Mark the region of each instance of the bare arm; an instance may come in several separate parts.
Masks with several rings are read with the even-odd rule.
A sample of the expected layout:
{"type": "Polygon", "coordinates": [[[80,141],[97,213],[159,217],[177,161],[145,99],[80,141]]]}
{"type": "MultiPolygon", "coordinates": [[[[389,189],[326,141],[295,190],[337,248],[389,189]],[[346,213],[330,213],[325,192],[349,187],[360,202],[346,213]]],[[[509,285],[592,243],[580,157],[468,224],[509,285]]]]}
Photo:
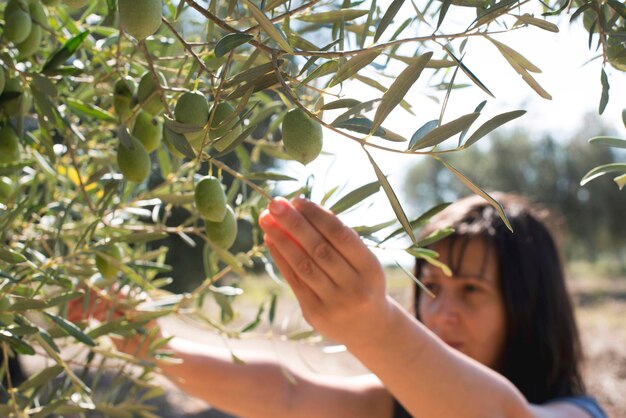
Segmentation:
{"type": "Polygon", "coordinates": [[[519,391],[507,380],[495,372],[448,347],[416,320],[386,296],[384,272],[377,259],[365,246],[354,231],[344,225],[336,216],[311,202],[299,198],[290,203],[284,200],[275,200],[270,205],[270,211],[263,214],[260,223],[266,234],[266,242],[280,270],[294,291],[308,321],[322,334],[345,344],[385,385],[413,416],[478,417],[533,417],[556,418],[564,415],[583,418],[587,415],[581,410],[570,405],[557,404],[546,407],[529,405],[519,391]]]}
{"type": "Polygon", "coordinates": [[[174,337],[169,346],[183,362],[175,365],[165,364],[160,365],[165,375],[185,392],[200,399],[221,410],[242,417],[270,417],[274,418],[287,417],[391,417],[391,397],[374,376],[352,378],[298,374],[286,371],[270,357],[262,357],[256,352],[236,352],[245,361],[244,365],[235,363],[226,349],[219,347],[213,347],[174,337]],[[293,382],[287,377],[285,373],[292,373],[293,382]]]}

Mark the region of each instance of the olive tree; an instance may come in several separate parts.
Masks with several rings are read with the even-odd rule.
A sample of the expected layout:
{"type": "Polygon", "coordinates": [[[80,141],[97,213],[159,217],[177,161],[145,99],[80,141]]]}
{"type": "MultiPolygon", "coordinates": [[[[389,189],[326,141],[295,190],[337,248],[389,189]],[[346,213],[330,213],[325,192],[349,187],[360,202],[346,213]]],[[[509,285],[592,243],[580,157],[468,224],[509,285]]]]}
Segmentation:
{"type": "MultiPolygon", "coordinates": [[[[436,160],[466,186],[492,203],[508,223],[499,203],[446,160],[446,155],[468,148],[494,130],[526,113],[524,109],[507,109],[488,120],[481,114],[485,101],[463,115],[447,116],[446,105],[451,91],[462,77],[489,99],[493,92],[463,62],[466,45],[476,38],[488,40],[537,95],[549,100],[550,95],[531,75],[540,68],[499,39],[500,33],[530,29],[556,33],[563,14],[586,25],[591,48],[601,53],[603,94],[600,112],[607,106],[610,74],[626,67],[625,28],[626,8],[619,0],[536,2],[513,0],[376,1],[195,0],[10,0],[0,5],[3,18],[0,58],[0,332],[2,384],[8,401],[0,406],[0,415],[15,417],[39,417],[96,411],[108,416],[154,416],[145,401],[163,392],[151,384],[155,364],[111,349],[106,340],[111,335],[144,335],[154,356],[163,356],[164,340],[154,340],[144,325],[157,317],[184,309],[227,337],[254,329],[261,317],[239,331],[228,327],[224,318],[208,318],[199,307],[207,295],[226,308],[237,290],[218,281],[229,274],[242,275],[256,262],[273,271],[255,222],[281,181],[299,181],[286,172],[255,170],[263,156],[307,164],[321,154],[324,132],[334,132],[346,141],[354,141],[368,158],[377,180],[346,193],[328,189],[321,203],[340,214],[382,189],[398,221],[356,228],[366,242],[383,249],[392,238],[405,234],[412,241],[406,252],[438,265],[436,253],[423,247],[451,232],[444,229],[419,242],[416,233],[443,205],[410,220],[371,152],[375,149],[395,154],[426,155],[436,160]],[[155,243],[167,236],[178,236],[187,242],[202,241],[204,280],[193,292],[171,296],[159,289],[168,284],[167,247],[155,243]],[[410,98],[417,82],[427,78],[445,86],[439,119],[427,121],[408,139],[393,131],[385,120],[394,111],[419,120],[410,98]],[[89,306],[92,295],[112,306],[110,321],[99,323],[67,317],[68,304],[79,303],[89,306]],[[93,382],[83,378],[88,370],[102,371],[112,368],[128,382],[127,390],[96,396],[93,382]],[[14,355],[46,357],[48,366],[21,383],[13,382],[8,363],[14,355]],[[245,251],[233,251],[241,218],[250,222],[245,251]],[[365,102],[348,96],[349,87],[367,86],[377,93],[365,102]],[[452,33],[445,28],[451,19],[463,20],[464,29],[452,33]],[[188,216],[172,224],[172,214],[181,207],[188,216]],[[67,347],[83,346],[83,355],[67,355],[67,347]],[[145,291],[152,293],[152,301],[137,308],[145,291]],[[113,315],[119,310],[136,313],[131,316],[113,315]],[[123,288],[127,298],[117,298],[123,288]]],[[[309,194],[313,183],[307,180],[290,195],[309,194]]],[[[269,322],[273,320],[274,297],[269,304],[269,322]]],[[[421,95],[436,94],[423,85],[421,95]]]]}

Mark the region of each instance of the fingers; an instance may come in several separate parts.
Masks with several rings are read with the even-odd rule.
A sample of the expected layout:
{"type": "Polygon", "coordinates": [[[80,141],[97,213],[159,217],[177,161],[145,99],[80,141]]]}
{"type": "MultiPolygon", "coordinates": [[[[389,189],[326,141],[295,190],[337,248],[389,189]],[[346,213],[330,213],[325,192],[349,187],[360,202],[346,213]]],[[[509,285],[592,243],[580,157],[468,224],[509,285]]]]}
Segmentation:
{"type": "Polygon", "coordinates": [[[340,280],[350,278],[356,275],[356,269],[339,253],[335,247],[324,238],[317,229],[312,226],[289,202],[283,199],[275,199],[270,203],[269,208],[271,216],[276,222],[285,232],[299,243],[316,265],[330,277],[334,280],[340,280]]]}
{"type": "Polygon", "coordinates": [[[269,250],[276,265],[289,285],[293,290],[296,297],[301,307],[312,306],[320,302],[319,298],[306,282],[302,281],[291,267],[287,261],[282,255],[270,238],[266,234],[265,238],[265,242],[269,250]]]}
{"type": "Polygon", "coordinates": [[[336,290],[337,286],[333,281],[313,260],[302,247],[289,236],[271,215],[267,215],[262,218],[261,223],[273,250],[272,254],[277,262],[279,269],[288,280],[290,285],[295,286],[294,291],[298,290],[304,286],[308,287],[321,299],[325,299],[331,297],[336,290]]]}
{"type": "Polygon", "coordinates": [[[379,264],[375,256],[363,243],[356,232],[351,228],[342,223],[340,219],[333,213],[308,200],[300,198],[296,198],[291,203],[298,211],[325,239],[359,273],[364,273],[369,271],[373,268],[378,268],[379,264]]]}

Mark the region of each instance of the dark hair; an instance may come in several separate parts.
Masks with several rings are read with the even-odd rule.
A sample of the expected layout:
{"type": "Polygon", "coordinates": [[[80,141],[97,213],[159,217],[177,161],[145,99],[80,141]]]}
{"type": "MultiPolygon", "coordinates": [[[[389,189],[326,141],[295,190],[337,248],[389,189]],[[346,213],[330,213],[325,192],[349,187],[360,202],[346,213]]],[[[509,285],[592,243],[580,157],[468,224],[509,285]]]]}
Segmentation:
{"type": "MultiPolygon", "coordinates": [[[[529,402],[539,404],[554,398],[583,394],[585,390],[580,371],[582,351],[572,307],[566,288],[559,252],[545,220],[547,211],[531,204],[528,200],[516,195],[495,193],[491,195],[502,204],[515,233],[509,231],[494,207],[478,196],[473,196],[463,199],[440,212],[433,220],[423,235],[445,226],[455,228],[455,233],[443,241],[452,247],[460,240],[463,247],[470,239],[481,238],[494,248],[498,259],[500,283],[505,309],[507,332],[499,372],[508,379],[519,389],[529,402]]],[[[415,312],[419,315],[420,288],[415,286],[415,312]]],[[[425,261],[417,259],[415,277],[419,277],[425,261]]]]}

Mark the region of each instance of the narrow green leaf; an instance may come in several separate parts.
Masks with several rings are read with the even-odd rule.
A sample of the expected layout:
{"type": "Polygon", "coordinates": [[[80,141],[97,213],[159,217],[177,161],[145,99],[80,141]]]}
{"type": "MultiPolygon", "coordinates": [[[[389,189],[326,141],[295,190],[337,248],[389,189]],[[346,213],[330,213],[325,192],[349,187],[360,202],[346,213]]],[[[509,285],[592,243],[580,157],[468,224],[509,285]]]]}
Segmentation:
{"type": "Polygon", "coordinates": [[[27,258],[23,255],[12,250],[7,248],[0,247],[0,260],[4,261],[11,264],[15,264],[27,261],[27,258]]]}
{"type": "Polygon", "coordinates": [[[370,132],[375,132],[381,125],[386,118],[391,112],[400,102],[404,97],[408,91],[417,80],[433,54],[430,50],[419,57],[416,61],[405,68],[383,96],[382,101],[376,112],[370,132]]]}
{"type": "MultiPolygon", "coordinates": [[[[434,216],[450,205],[449,201],[437,205],[427,211],[415,219],[410,222],[411,229],[414,230],[427,224],[428,221],[434,216]]],[[[390,234],[380,242],[383,243],[401,234],[404,230],[403,228],[399,228],[390,234]]]]}
{"type": "Polygon", "coordinates": [[[460,117],[452,121],[442,125],[432,130],[426,134],[409,149],[412,151],[437,145],[447,139],[459,133],[472,125],[475,120],[480,116],[480,113],[474,112],[460,117]]]}
{"type": "Polygon", "coordinates": [[[396,260],[394,258],[394,261],[399,268],[410,278],[420,287],[422,291],[423,291],[430,296],[430,297],[435,298],[435,296],[417,277],[396,260]]]}
{"type": "Polygon", "coordinates": [[[594,168],[584,175],[580,182],[580,185],[583,186],[589,182],[603,175],[608,173],[619,172],[626,172],[626,163],[611,163],[609,164],[605,164],[594,168]]]}
{"type": "MultiPolygon", "coordinates": [[[[388,89],[377,81],[368,77],[357,74],[354,74],[354,78],[361,82],[374,88],[384,93],[388,91],[388,89]]],[[[408,113],[415,114],[411,110],[411,105],[405,100],[403,98],[400,104],[408,113]]]]}
{"type": "Polygon", "coordinates": [[[626,109],[623,109],[622,112],[622,120],[625,127],[626,127],[626,109]]]}
{"type": "Polygon", "coordinates": [[[513,66],[514,66],[513,62],[516,63],[523,68],[531,72],[541,73],[541,70],[520,54],[516,51],[510,47],[500,42],[495,40],[488,36],[485,36],[489,41],[493,43],[506,60],[513,66]]]}
{"type": "Polygon", "coordinates": [[[170,127],[165,124],[163,129],[163,136],[166,142],[167,142],[177,150],[188,158],[192,159],[196,157],[196,155],[193,149],[184,135],[174,132],[170,127]]]}
{"type": "Polygon", "coordinates": [[[414,234],[408,219],[396,195],[383,172],[380,169],[372,157],[367,150],[363,148],[368,157],[378,179],[384,190],[398,220],[413,243],[417,245],[417,240],[414,234]]]}
{"type": "Polygon", "coordinates": [[[445,228],[438,229],[419,241],[419,247],[426,247],[451,235],[455,232],[454,228],[444,227],[445,228]]]}
{"type": "Polygon", "coordinates": [[[293,53],[294,51],[284,34],[280,29],[276,28],[273,24],[265,15],[262,11],[249,0],[243,0],[252,14],[254,18],[269,37],[273,40],[285,51],[289,53],[293,53]]]}
{"type": "Polygon", "coordinates": [[[278,296],[276,293],[272,293],[271,297],[270,308],[268,313],[269,325],[273,325],[275,318],[277,303],[278,296]]]}
{"type": "Polygon", "coordinates": [[[349,99],[341,99],[328,103],[323,106],[322,106],[321,110],[331,110],[345,108],[351,108],[357,105],[361,104],[361,102],[355,99],[351,99],[347,98],[349,99]]]}
{"type": "Polygon", "coordinates": [[[33,388],[39,387],[50,382],[54,378],[61,373],[65,369],[59,365],[55,365],[50,367],[46,368],[35,374],[30,377],[25,381],[18,387],[19,392],[23,392],[33,388]]]}
{"type": "Polygon", "coordinates": [[[142,243],[154,241],[166,238],[169,236],[166,232],[132,232],[134,233],[116,237],[111,239],[110,242],[142,243]]]}
{"type": "Polygon", "coordinates": [[[332,73],[337,71],[339,67],[338,61],[334,60],[330,60],[325,62],[316,68],[307,75],[300,83],[300,85],[304,85],[311,81],[315,79],[332,73]]]}
{"type": "Polygon", "coordinates": [[[183,11],[184,7],[185,7],[186,3],[185,1],[179,1],[174,18],[174,19],[176,22],[183,11]]]}
{"type": "Polygon", "coordinates": [[[291,31],[288,35],[288,40],[291,45],[298,49],[308,51],[319,51],[320,49],[318,46],[309,41],[298,34],[291,31]]]}
{"type": "Polygon", "coordinates": [[[448,266],[437,259],[437,257],[440,255],[434,251],[424,248],[420,248],[412,247],[404,251],[415,257],[426,260],[427,262],[435,267],[439,268],[448,277],[452,276],[452,271],[448,266]]]}
{"type": "Polygon", "coordinates": [[[374,99],[361,103],[357,104],[337,117],[331,124],[334,125],[349,119],[354,116],[358,116],[370,111],[375,107],[373,106],[382,100],[380,99],[374,99]]]}
{"type": "Polygon", "coordinates": [[[98,120],[109,122],[116,122],[117,119],[111,114],[93,104],[89,105],[79,100],[70,97],[66,97],[65,102],[71,109],[86,116],[92,117],[98,120]]]}
{"type": "Polygon", "coordinates": [[[485,85],[461,62],[452,52],[449,48],[444,46],[444,48],[448,54],[460,67],[463,72],[480,88],[491,97],[496,98],[485,85]]]}
{"type": "Polygon", "coordinates": [[[524,110],[518,110],[500,114],[489,120],[479,127],[468,139],[464,145],[464,149],[470,146],[489,133],[501,126],[525,114],[527,112],[524,110]]]}
{"type": "Polygon", "coordinates": [[[374,42],[378,41],[383,33],[392,22],[394,18],[403,4],[405,0],[394,0],[391,4],[387,9],[376,30],[374,37],[374,42]]]}
{"type": "Polygon", "coordinates": [[[44,74],[49,74],[55,70],[72,56],[89,34],[89,31],[83,31],[69,40],[49,57],[47,61],[44,65],[41,72],[44,74]]]}
{"type": "Polygon", "coordinates": [[[371,133],[372,122],[370,119],[363,117],[356,117],[358,118],[353,118],[337,123],[333,123],[332,126],[343,129],[347,129],[356,132],[368,135],[368,134],[395,142],[404,142],[406,139],[382,127],[378,127],[374,133],[371,133]]]}
{"type": "Polygon", "coordinates": [[[601,70],[601,78],[602,90],[601,99],[599,105],[599,114],[603,113],[608,103],[609,99],[609,91],[610,87],[607,76],[603,67],[601,70]]]}
{"type": "Polygon", "coordinates": [[[472,181],[459,171],[444,160],[440,158],[437,159],[465,185],[476,194],[482,197],[490,204],[496,209],[502,220],[510,231],[513,232],[512,226],[501,204],[487,193],[479,187],[472,182],[472,181]]]}
{"type": "Polygon", "coordinates": [[[611,8],[612,8],[624,19],[626,19],[626,5],[622,2],[620,2],[616,0],[608,0],[607,2],[611,8]]]}
{"type": "Polygon", "coordinates": [[[502,1],[495,3],[481,14],[475,21],[477,27],[478,27],[490,22],[500,16],[506,13],[510,10],[515,6],[517,6],[519,0],[502,0],[502,1]]]}
{"type": "Polygon", "coordinates": [[[43,313],[54,322],[61,329],[67,334],[73,337],[77,340],[87,345],[94,347],[96,346],[96,343],[86,334],[79,328],[74,324],[59,316],[45,312],[43,313]]]}
{"type": "Polygon", "coordinates": [[[356,55],[349,60],[344,65],[340,65],[334,78],[329,82],[328,87],[332,87],[344,81],[368,65],[377,58],[381,51],[371,51],[356,55]]]}
{"type": "Polygon", "coordinates": [[[437,127],[439,122],[438,119],[436,119],[427,122],[418,129],[413,135],[410,141],[408,149],[412,149],[418,141],[422,139],[424,136],[437,127]]]}
{"type": "Polygon", "coordinates": [[[10,331],[4,329],[0,329],[0,341],[7,343],[14,349],[17,353],[27,355],[35,355],[35,350],[29,344],[13,335],[10,331]]]}
{"type": "Polygon", "coordinates": [[[395,224],[397,222],[396,218],[391,220],[374,225],[369,225],[357,226],[352,228],[361,236],[369,236],[379,231],[395,224]]]}
{"type": "Polygon", "coordinates": [[[543,19],[535,18],[529,14],[525,14],[520,16],[512,15],[518,18],[518,20],[524,23],[541,28],[541,29],[552,32],[556,33],[560,32],[558,26],[554,24],[543,19]]]}
{"type": "Polygon", "coordinates": [[[253,330],[258,327],[261,321],[261,318],[265,310],[265,304],[263,303],[259,306],[255,319],[245,326],[244,327],[240,332],[245,333],[253,330]]]}
{"type": "MultiPolygon", "coordinates": [[[[269,62],[241,72],[236,75],[231,79],[225,82],[224,87],[229,88],[244,82],[254,81],[256,79],[269,73],[274,72],[274,68],[273,63],[269,62]]],[[[279,67],[285,60],[276,60],[279,67]]]]}
{"type": "Polygon", "coordinates": [[[366,199],[368,197],[378,192],[381,186],[379,181],[374,181],[358,188],[350,192],[343,197],[330,207],[330,211],[336,214],[340,214],[350,208],[366,199]]]}
{"type": "Polygon", "coordinates": [[[276,181],[297,181],[297,179],[293,177],[286,175],[278,173],[266,172],[252,172],[247,175],[247,178],[251,180],[265,181],[269,180],[276,181]]]}
{"type": "Polygon", "coordinates": [[[215,47],[215,56],[219,58],[225,55],[235,48],[248,42],[255,37],[249,34],[241,33],[229,33],[219,40],[215,47]]]}
{"type": "MultiPolygon", "coordinates": [[[[301,69],[298,74],[298,77],[305,73],[320,57],[318,56],[313,56],[309,58],[305,64],[301,69]]],[[[321,51],[326,51],[328,50],[337,44],[341,42],[341,38],[333,41],[325,46],[321,48],[321,51]]]]}
{"type": "Polygon", "coordinates": [[[602,145],[611,147],[622,148],[626,149],[626,139],[621,139],[610,137],[601,136],[597,137],[589,138],[589,143],[596,145],[602,145]]]}
{"type": "Polygon", "coordinates": [[[436,26],[435,30],[438,30],[441,25],[443,22],[449,8],[452,3],[452,0],[443,0],[442,3],[439,14],[437,26],[436,26]]]}
{"type": "Polygon", "coordinates": [[[311,23],[318,23],[322,24],[327,23],[337,23],[349,21],[356,19],[367,14],[368,10],[353,9],[348,8],[344,9],[341,9],[303,15],[294,16],[295,19],[311,23]]]}

